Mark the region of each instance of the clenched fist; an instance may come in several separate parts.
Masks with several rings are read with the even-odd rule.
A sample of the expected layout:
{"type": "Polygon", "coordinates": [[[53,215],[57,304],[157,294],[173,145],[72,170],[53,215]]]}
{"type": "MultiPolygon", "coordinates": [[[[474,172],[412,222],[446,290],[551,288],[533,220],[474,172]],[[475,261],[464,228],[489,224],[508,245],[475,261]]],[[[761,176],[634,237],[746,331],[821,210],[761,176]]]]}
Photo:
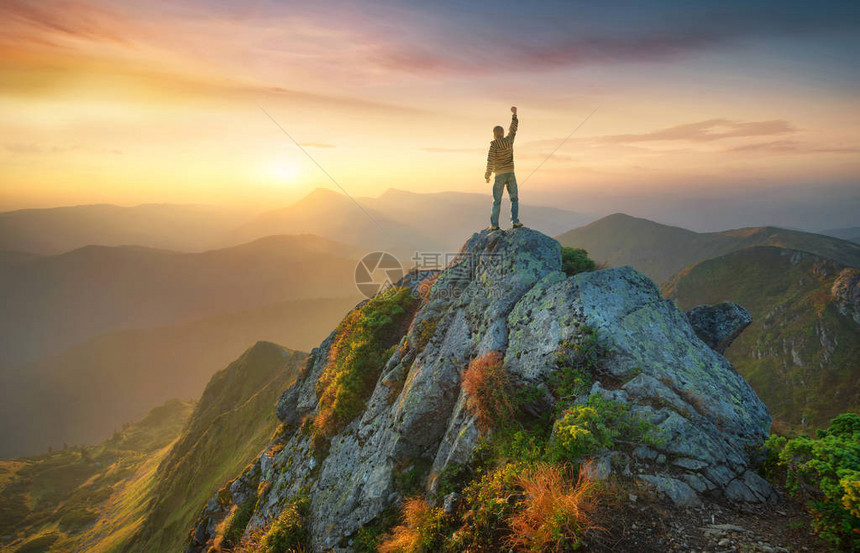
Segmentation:
{"type": "Polygon", "coordinates": [[[514,114],[518,113],[517,112],[517,108],[516,106],[512,106],[511,108],[511,112],[514,114]]]}

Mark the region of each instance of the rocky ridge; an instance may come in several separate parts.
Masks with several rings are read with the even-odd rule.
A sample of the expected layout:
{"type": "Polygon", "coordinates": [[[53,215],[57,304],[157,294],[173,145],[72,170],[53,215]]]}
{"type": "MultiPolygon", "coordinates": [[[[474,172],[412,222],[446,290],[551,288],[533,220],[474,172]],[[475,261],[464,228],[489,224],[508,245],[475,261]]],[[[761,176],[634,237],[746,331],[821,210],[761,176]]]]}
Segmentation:
{"type": "Polygon", "coordinates": [[[467,464],[481,435],[459,382],[470,361],[488,352],[503,352],[505,369],[520,381],[546,391],[555,366],[553,360],[560,343],[593,328],[609,352],[584,399],[595,393],[629,405],[631,413],[653,424],[661,445],[639,446],[630,453],[608,451],[597,457],[597,472],[622,471],[679,505],[694,506],[706,495],[737,501],[762,502],[774,499],[772,487],[753,470],[756,460],[750,456],[766,437],[772,420],[764,404],[724,357],[710,346],[724,348],[740,331],[737,323],[724,322],[720,337],[702,326],[694,328],[687,316],[662,297],[655,283],[629,266],[567,276],[561,269],[560,243],[536,231],[522,228],[506,232],[483,231],[470,237],[450,266],[440,273],[411,273],[398,284],[408,287],[422,300],[393,354],[388,359],[363,413],[332,438],[324,456],[314,449],[312,437],[299,429],[303,420],[320,409],[315,385],[329,362],[336,331],[312,351],[296,383],[283,394],[276,408],[284,430],[248,468],[210,501],[201,514],[188,547],[189,552],[204,551],[218,536],[218,523],[235,507],[253,499],[256,506],[245,533],[264,527],[277,518],[290,499],[307,490],[312,551],[348,551],[358,529],[371,522],[399,499],[396,476],[419,462],[431,466],[425,488],[433,496],[439,474],[452,464],[467,464]]]}

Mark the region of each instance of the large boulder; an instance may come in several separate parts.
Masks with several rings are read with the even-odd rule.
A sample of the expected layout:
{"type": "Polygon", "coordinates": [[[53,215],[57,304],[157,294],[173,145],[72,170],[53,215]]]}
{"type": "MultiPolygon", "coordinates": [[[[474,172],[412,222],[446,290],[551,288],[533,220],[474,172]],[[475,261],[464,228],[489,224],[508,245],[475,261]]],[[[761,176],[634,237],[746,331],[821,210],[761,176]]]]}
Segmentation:
{"type": "Polygon", "coordinates": [[[722,354],[731,344],[752,322],[752,316],[746,308],[732,302],[724,302],[716,305],[704,305],[695,307],[687,311],[686,315],[698,337],[714,350],[722,354]]]}

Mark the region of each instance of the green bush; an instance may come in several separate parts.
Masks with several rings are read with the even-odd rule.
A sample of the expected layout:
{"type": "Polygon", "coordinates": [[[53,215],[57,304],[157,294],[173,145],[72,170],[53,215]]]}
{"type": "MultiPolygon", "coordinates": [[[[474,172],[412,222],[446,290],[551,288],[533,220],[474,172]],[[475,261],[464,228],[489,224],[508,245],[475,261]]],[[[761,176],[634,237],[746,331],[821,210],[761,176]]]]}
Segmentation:
{"type": "Polygon", "coordinates": [[[306,526],[306,520],[309,509],[309,496],[305,493],[301,493],[288,503],[280,515],[272,524],[268,530],[263,536],[260,542],[258,553],[291,553],[295,551],[302,551],[307,547],[309,535],[306,526]]]}
{"type": "Polygon", "coordinates": [[[765,445],[768,457],[765,466],[766,475],[772,478],[784,479],[786,487],[793,495],[806,499],[813,513],[813,526],[822,538],[837,546],[851,550],[860,550],[860,414],[846,413],[833,418],[828,429],[818,431],[816,440],[803,433],[792,439],[774,435],[769,438],[765,445]]]}
{"type": "Polygon", "coordinates": [[[585,249],[568,247],[562,246],[561,251],[562,265],[562,269],[569,277],[579,273],[594,271],[597,263],[588,257],[588,253],[585,249]]]}
{"type": "Polygon", "coordinates": [[[549,457],[553,460],[576,460],[605,448],[613,448],[618,440],[637,443],[656,443],[651,434],[653,426],[646,421],[629,414],[629,406],[623,403],[606,399],[599,394],[591,394],[586,404],[575,405],[567,409],[561,418],[556,421],[553,436],[549,445],[549,457]]]}
{"type": "Polygon", "coordinates": [[[507,521],[514,512],[514,504],[507,499],[518,492],[517,482],[528,465],[521,462],[510,462],[488,471],[465,487],[463,491],[464,504],[468,510],[467,524],[450,539],[453,550],[481,549],[499,544],[507,533],[507,521]]]}
{"type": "Polygon", "coordinates": [[[338,326],[336,337],[332,345],[329,362],[316,384],[315,390],[319,398],[319,411],[313,422],[315,435],[326,437],[334,436],[362,412],[365,402],[371,393],[385,363],[402,335],[414,311],[417,301],[406,287],[390,287],[348,315],[338,326]]]}

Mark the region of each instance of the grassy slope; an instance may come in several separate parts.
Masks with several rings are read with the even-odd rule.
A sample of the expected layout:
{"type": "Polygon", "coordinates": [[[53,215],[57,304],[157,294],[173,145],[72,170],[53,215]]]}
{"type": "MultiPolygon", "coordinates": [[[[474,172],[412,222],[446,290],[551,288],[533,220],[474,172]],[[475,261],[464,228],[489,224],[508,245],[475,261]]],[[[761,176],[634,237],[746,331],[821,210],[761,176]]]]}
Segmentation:
{"type": "Polygon", "coordinates": [[[691,266],[662,288],[684,310],[696,305],[732,301],[748,307],[755,321],[726,352],[726,356],[749,382],[768,406],[775,420],[797,431],[806,425],[813,427],[825,426],[828,420],[839,413],[860,410],[860,327],[850,319],[839,314],[832,300],[830,289],[841,266],[824,258],[773,247],[753,247],[691,266]]]}
{"type": "Polygon", "coordinates": [[[181,551],[191,523],[213,493],[251,461],[268,442],[277,424],[274,406],[281,393],[293,383],[307,354],[291,351],[267,342],[258,342],[238,359],[212,378],[184,432],[158,468],[152,506],[146,520],[125,551],[181,551]]]}
{"type": "Polygon", "coordinates": [[[127,426],[117,436],[98,446],[68,449],[44,455],[0,462],[0,553],[16,553],[21,546],[37,551],[85,551],[89,553],[140,552],[181,550],[191,522],[212,494],[246,465],[267,444],[277,424],[274,407],[278,397],[293,382],[307,354],[286,349],[269,342],[258,342],[230,365],[213,376],[192,414],[192,404],[175,400],[153,410],[143,421],[127,426]]]}
{"type": "Polygon", "coordinates": [[[660,284],[686,267],[703,260],[714,258],[748,247],[760,245],[770,245],[805,251],[829,258],[849,266],[860,267],[860,245],[828,236],[769,227],[739,229],[714,233],[699,233],[621,214],[614,214],[582,227],[567,232],[557,237],[562,245],[587,249],[590,257],[600,262],[605,262],[612,266],[631,265],[660,284]]]}
{"type": "Polygon", "coordinates": [[[10,375],[0,378],[2,388],[13,393],[6,394],[0,388],[0,434],[6,437],[5,443],[0,443],[0,456],[14,456],[43,451],[50,445],[56,447],[64,443],[95,443],[103,439],[124,422],[141,416],[152,406],[173,397],[198,397],[216,368],[225,366],[257,340],[270,340],[304,351],[316,346],[357,302],[356,297],[286,301],[237,313],[229,313],[181,324],[111,333],[94,338],[59,355],[45,358],[26,367],[14,378],[10,375]]]}
{"type": "MultiPolygon", "coordinates": [[[[111,439],[97,446],[70,448],[32,457],[0,462],[0,553],[23,550],[66,551],[79,549],[78,541],[94,526],[98,527],[106,516],[122,521],[123,526],[143,509],[148,482],[139,474],[164,452],[180,433],[193,408],[192,403],[173,400],[154,409],[141,421],[128,425],[111,439]],[[129,494],[129,482],[138,481],[144,489],[143,493],[129,494]],[[49,548],[36,548],[38,543],[51,544],[49,548]]],[[[100,551],[87,546],[86,551],[100,551]]]]}

